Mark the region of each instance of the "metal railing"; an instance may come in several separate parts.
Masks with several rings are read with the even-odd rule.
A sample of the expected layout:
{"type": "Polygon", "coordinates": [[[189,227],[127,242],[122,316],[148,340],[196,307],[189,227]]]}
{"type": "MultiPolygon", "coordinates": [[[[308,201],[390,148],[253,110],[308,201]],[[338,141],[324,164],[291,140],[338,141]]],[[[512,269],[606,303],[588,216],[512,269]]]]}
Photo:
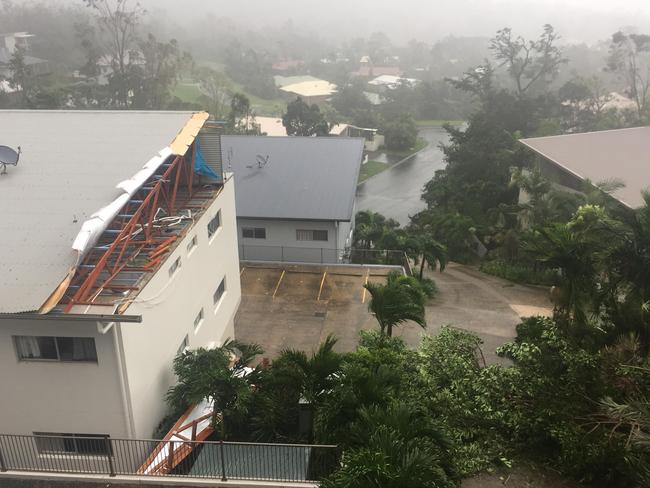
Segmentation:
{"type": "Polygon", "coordinates": [[[342,249],[322,247],[305,247],[239,244],[239,256],[241,261],[287,262],[317,264],[358,264],[363,265],[367,264],[404,266],[408,273],[410,269],[407,257],[403,251],[397,250],[357,249],[342,249]]]}
{"type": "Polygon", "coordinates": [[[339,449],[335,446],[319,445],[283,444],[211,441],[172,441],[117,439],[107,437],[76,435],[72,436],[18,435],[0,434],[0,472],[15,471],[50,472],[54,473],[144,476],[165,476],[228,480],[234,479],[243,480],[301,482],[316,482],[333,473],[340,464],[339,449]],[[180,456],[184,449],[181,463],[175,462],[175,456],[180,456]]]}

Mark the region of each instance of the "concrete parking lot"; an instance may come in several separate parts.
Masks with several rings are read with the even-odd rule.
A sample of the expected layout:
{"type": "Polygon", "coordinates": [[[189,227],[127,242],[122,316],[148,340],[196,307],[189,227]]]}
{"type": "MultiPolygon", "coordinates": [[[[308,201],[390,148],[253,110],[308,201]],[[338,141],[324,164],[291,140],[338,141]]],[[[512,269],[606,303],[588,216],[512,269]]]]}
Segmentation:
{"type": "MultiPolygon", "coordinates": [[[[273,358],[284,348],[296,348],[311,352],[330,332],[339,339],[338,346],[339,351],[351,351],[357,346],[359,331],[377,327],[375,319],[367,310],[369,296],[362,285],[367,281],[383,282],[391,268],[387,267],[243,264],[241,268],[242,301],[235,323],[236,339],[261,344],[265,351],[264,357],[273,358]]],[[[451,325],[477,333],[484,341],[484,353],[488,362],[498,361],[494,349],[515,336],[515,328],[522,316],[551,313],[546,290],[518,285],[486,275],[466,266],[451,264],[444,273],[431,273],[441,293],[427,306],[427,331],[414,324],[401,325],[395,333],[410,345],[417,346],[423,333],[434,334],[444,325],[451,325]]]]}

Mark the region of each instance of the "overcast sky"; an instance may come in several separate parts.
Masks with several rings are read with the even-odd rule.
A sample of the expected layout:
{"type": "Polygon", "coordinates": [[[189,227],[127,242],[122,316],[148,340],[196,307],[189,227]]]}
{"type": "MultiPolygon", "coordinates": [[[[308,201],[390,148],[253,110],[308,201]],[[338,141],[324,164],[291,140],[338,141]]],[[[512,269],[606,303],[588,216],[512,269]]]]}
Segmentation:
{"type": "Polygon", "coordinates": [[[529,37],[538,34],[545,23],[552,23],[567,41],[594,41],[607,38],[620,27],[633,26],[640,32],[650,32],[650,0],[412,0],[292,0],[139,0],[151,13],[161,8],[172,14],[179,22],[186,23],[195,15],[203,16],[208,11],[228,17],[255,30],[272,26],[276,27],[289,19],[306,30],[314,30],[319,36],[329,38],[363,36],[374,31],[384,31],[398,43],[414,38],[424,41],[431,42],[449,35],[464,36],[490,36],[501,27],[510,26],[517,32],[529,37]]]}

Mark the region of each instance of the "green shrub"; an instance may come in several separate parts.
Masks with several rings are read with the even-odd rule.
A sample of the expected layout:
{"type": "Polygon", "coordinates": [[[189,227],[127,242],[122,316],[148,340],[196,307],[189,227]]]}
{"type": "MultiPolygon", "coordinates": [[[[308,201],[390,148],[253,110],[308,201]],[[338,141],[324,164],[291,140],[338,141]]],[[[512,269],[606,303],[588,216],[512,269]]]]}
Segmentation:
{"type": "Polygon", "coordinates": [[[527,284],[552,286],[557,283],[557,274],[555,271],[546,269],[537,270],[525,264],[511,263],[501,260],[484,261],[479,268],[482,272],[518,283],[527,284]]]}

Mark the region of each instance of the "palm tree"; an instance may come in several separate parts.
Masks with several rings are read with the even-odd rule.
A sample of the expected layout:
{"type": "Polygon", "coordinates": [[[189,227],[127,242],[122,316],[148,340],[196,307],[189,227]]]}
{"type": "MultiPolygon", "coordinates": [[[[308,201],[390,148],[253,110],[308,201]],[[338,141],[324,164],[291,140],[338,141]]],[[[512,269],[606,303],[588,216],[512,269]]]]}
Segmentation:
{"type": "Polygon", "coordinates": [[[450,444],[440,426],[435,424],[429,415],[414,405],[401,401],[397,401],[385,407],[372,406],[360,408],[358,421],[350,429],[349,441],[350,449],[344,453],[341,469],[330,478],[321,483],[324,488],[401,488],[407,486],[413,488],[451,488],[456,486],[455,480],[456,476],[452,457],[449,451],[450,444]]]}
{"type": "Polygon", "coordinates": [[[298,368],[302,377],[302,390],[303,396],[307,402],[314,403],[318,401],[320,397],[329,391],[333,385],[334,381],[334,376],[340,369],[342,360],[342,356],[334,351],[337,340],[331,333],[320,345],[316,351],[312,353],[310,357],[302,350],[290,349],[283,349],[273,364],[275,368],[280,364],[288,364],[293,365],[298,368]]]}
{"type": "Polygon", "coordinates": [[[432,293],[430,289],[426,287],[416,278],[408,276],[404,276],[397,272],[390,272],[385,284],[367,283],[363,286],[369,291],[371,297],[368,307],[370,312],[374,314],[379,324],[381,333],[391,337],[393,328],[408,320],[415,322],[423,328],[426,328],[425,311],[425,303],[432,293]]]}
{"type": "Polygon", "coordinates": [[[419,279],[422,280],[425,263],[427,264],[430,269],[434,270],[439,269],[440,272],[444,271],[448,261],[447,247],[429,236],[425,236],[422,240],[419,275],[419,279]]]}
{"type": "Polygon", "coordinates": [[[353,247],[368,249],[375,247],[382,237],[385,232],[399,228],[399,223],[393,219],[388,219],[378,212],[366,211],[359,211],[355,217],[355,227],[353,237],[353,247]]]}
{"type": "Polygon", "coordinates": [[[169,389],[166,400],[175,407],[186,407],[209,399],[213,404],[213,427],[220,423],[222,439],[225,435],[225,419],[230,415],[244,414],[258,370],[248,367],[252,359],[263,352],[260,346],[228,339],[221,347],[210,349],[201,348],[183,352],[174,359],[173,366],[174,372],[178,378],[178,383],[169,389]]]}

